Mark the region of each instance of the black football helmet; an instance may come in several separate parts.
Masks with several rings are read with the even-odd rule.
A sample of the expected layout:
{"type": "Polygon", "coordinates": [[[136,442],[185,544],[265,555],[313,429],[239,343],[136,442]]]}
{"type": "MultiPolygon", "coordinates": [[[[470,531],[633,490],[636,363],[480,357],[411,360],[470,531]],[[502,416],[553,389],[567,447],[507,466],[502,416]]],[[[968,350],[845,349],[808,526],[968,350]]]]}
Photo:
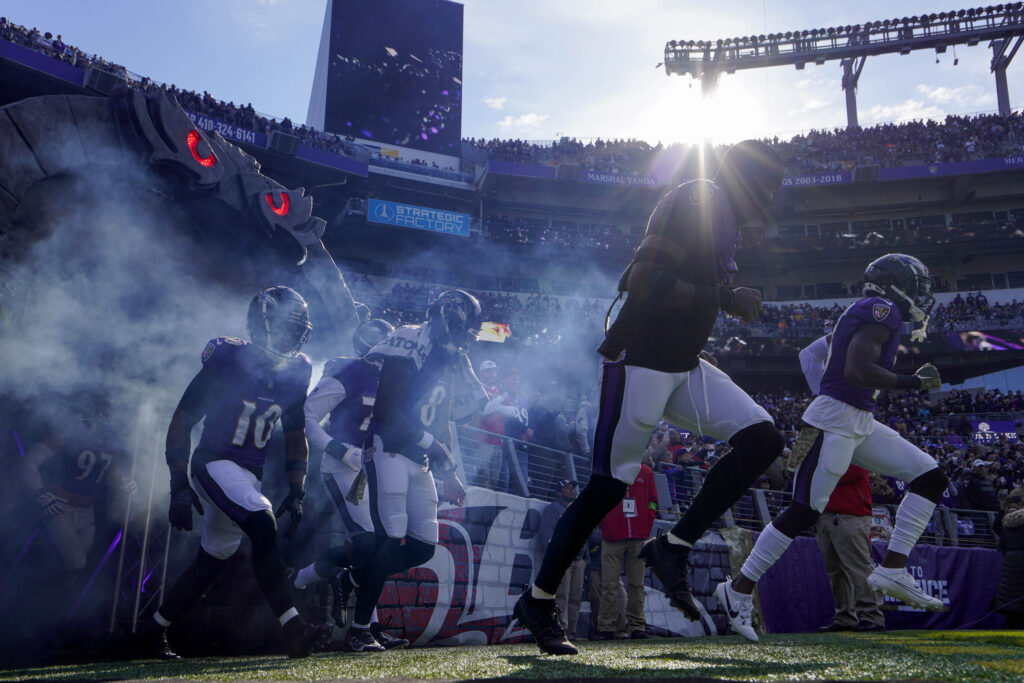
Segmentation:
{"type": "Polygon", "coordinates": [[[353,346],[356,354],[360,357],[364,356],[371,348],[385,339],[394,331],[394,327],[387,321],[380,319],[371,319],[360,323],[356,328],[353,334],[353,346]]]}
{"type": "Polygon", "coordinates": [[[722,158],[718,171],[714,179],[716,183],[724,189],[729,197],[738,227],[762,214],[771,203],[775,192],[780,188],[783,179],[784,165],[777,153],[766,143],[756,140],[744,140],[731,147],[722,158]]]}
{"type": "Polygon", "coordinates": [[[354,306],[358,322],[364,322],[369,321],[372,317],[371,309],[367,304],[360,302],[354,302],[354,306]]]}
{"type": "Polygon", "coordinates": [[[286,286],[272,286],[258,293],[250,302],[247,319],[247,325],[250,338],[253,344],[274,355],[287,358],[295,357],[307,340],[313,327],[309,315],[307,303],[298,292],[286,286]]]}
{"type": "Polygon", "coordinates": [[[874,294],[892,300],[904,315],[917,322],[926,321],[935,302],[932,292],[933,280],[928,269],[919,259],[905,254],[891,253],[872,261],[865,269],[864,295],[874,294]]]}
{"type": "Polygon", "coordinates": [[[472,295],[462,290],[454,289],[443,291],[428,308],[426,317],[431,326],[431,338],[437,343],[450,343],[459,348],[466,349],[477,339],[482,323],[482,311],[479,301],[472,295]]]}

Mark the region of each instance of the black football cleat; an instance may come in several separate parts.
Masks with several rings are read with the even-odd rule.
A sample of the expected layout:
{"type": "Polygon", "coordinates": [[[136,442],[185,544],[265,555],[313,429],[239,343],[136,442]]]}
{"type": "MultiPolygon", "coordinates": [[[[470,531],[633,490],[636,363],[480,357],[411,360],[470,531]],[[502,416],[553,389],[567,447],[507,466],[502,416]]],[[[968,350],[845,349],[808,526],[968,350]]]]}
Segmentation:
{"type": "Polygon", "coordinates": [[[315,652],[322,650],[328,646],[333,636],[333,627],[330,623],[318,624],[307,623],[300,617],[295,617],[284,624],[286,651],[289,658],[304,658],[315,652]]]}
{"type": "Polygon", "coordinates": [[[410,643],[408,639],[396,637],[387,631],[380,623],[375,622],[370,625],[370,631],[378,642],[381,645],[387,650],[396,649],[400,649],[408,647],[410,643]]]}
{"type": "Polygon", "coordinates": [[[521,596],[514,606],[513,615],[533,636],[538,646],[543,652],[553,655],[571,655],[578,654],[578,650],[568,639],[559,621],[559,611],[554,600],[542,600],[533,598],[527,589],[521,596]]]}
{"type": "Polygon", "coordinates": [[[687,564],[690,547],[682,545],[670,544],[667,535],[660,535],[645,542],[639,554],[660,582],[672,605],[681,611],[691,621],[701,621],[701,612],[692,594],[688,574],[687,564]]]}
{"type": "Polygon", "coordinates": [[[170,661],[176,661],[181,659],[181,656],[174,651],[169,643],[166,628],[158,628],[155,633],[153,647],[156,657],[163,660],[170,661]]]}
{"type": "Polygon", "coordinates": [[[348,649],[354,652],[385,652],[385,647],[379,643],[373,634],[370,629],[351,627],[345,637],[345,644],[348,649]]]}
{"type": "Polygon", "coordinates": [[[332,598],[331,615],[338,627],[342,627],[346,624],[347,618],[348,605],[353,588],[348,569],[337,572],[331,579],[332,598]]]}

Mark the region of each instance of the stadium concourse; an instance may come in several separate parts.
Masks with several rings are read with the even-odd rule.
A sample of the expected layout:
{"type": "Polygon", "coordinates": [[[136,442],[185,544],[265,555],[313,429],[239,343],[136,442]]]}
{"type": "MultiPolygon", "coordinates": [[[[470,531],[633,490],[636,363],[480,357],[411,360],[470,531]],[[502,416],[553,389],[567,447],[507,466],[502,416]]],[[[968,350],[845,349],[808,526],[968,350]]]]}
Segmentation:
{"type": "MultiPolygon", "coordinates": [[[[690,561],[701,621],[683,619],[650,573],[645,578],[649,642],[584,643],[579,660],[544,661],[512,616],[512,607],[539,566],[538,519],[562,480],[587,482],[591,472],[596,355],[621,273],[638,245],[650,210],[669,187],[700,174],[699,158],[717,160],[726,149],[625,140],[464,140],[459,156],[386,149],[146,78],[11,18],[0,18],[0,115],[39,161],[0,159],[0,335],[30,339],[43,369],[14,364],[2,390],[5,433],[1,455],[16,474],[2,482],[6,543],[0,553],[0,611],[23,619],[2,619],[3,679],[97,678],[464,679],[510,676],[541,679],[647,677],[1021,680],[1024,640],[1004,626],[1019,609],[993,609],[1006,543],[1000,527],[1024,481],[1024,356],[1024,114],[983,114],[803,134],[766,141],[785,161],[786,176],[767,217],[743,227],[736,284],[759,287],[767,303],[751,324],[720,313],[706,350],[771,415],[791,449],[811,398],[796,358],[800,348],[833,331],[844,309],[861,293],[865,264],[889,251],[910,251],[928,264],[936,278],[936,303],[923,341],[904,336],[899,373],[933,362],[947,382],[938,391],[891,392],[880,397],[877,419],[930,454],[951,482],[909,561],[920,583],[945,609],[931,613],[886,601],[886,634],[818,635],[833,611],[818,547],[802,536],[761,583],[758,616],[763,643],[754,650],[728,634],[727,614],[712,594],[717,583],[737,571],[753,539],[791,500],[792,476],[778,460],[696,545],[690,561]],[[491,360],[499,377],[488,389],[516,400],[520,424],[477,421],[455,427],[452,452],[468,492],[464,507],[441,505],[439,548],[430,561],[388,580],[377,605],[381,624],[416,647],[449,646],[359,658],[332,653],[295,664],[267,654],[283,649],[277,621],[259,602],[244,545],[200,602],[168,631],[186,661],[140,664],[134,648],[174,577],[196,557],[199,536],[168,527],[163,438],[179,395],[197,369],[200,346],[218,335],[240,336],[254,274],[283,262],[325,263],[317,244],[338,267],[345,292],[394,325],[418,323],[443,291],[459,286],[478,297],[492,337],[469,352],[476,369],[491,360]],[[123,191],[110,204],[84,204],[106,219],[84,237],[30,167],[84,183],[67,196],[95,202],[89,175],[106,179],[109,168],[85,154],[68,173],[52,173],[47,140],[91,136],[100,124],[80,116],[50,128],[24,112],[43,105],[70,111],[99,102],[110,106],[124,156],[132,141],[145,140],[149,153],[183,120],[180,168],[150,155],[123,191]],[[86,423],[100,412],[116,426],[116,452],[77,458],[65,472],[25,466],[51,450],[42,417],[60,395],[86,423]],[[302,201],[313,229],[296,230],[301,248],[286,239],[242,247],[283,232],[272,224],[227,228],[211,192],[234,193],[253,214],[287,219],[302,201]],[[70,471],[98,484],[88,495],[61,502],[45,487],[70,471]],[[217,183],[201,173],[228,164],[262,171],[264,178],[217,183]],[[53,528],[73,506],[80,552],[72,553],[53,528]],[[402,226],[388,210],[438,214],[434,227],[402,226]],[[139,273],[144,256],[159,267],[139,273]]],[[[730,445],[662,421],[645,450],[659,489],[656,530],[666,531],[689,506],[711,466],[729,453],[730,445]]],[[[342,528],[328,493],[310,482],[299,532],[279,542],[288,567],[305,567],[340,540],[342,528]]],[[[319,320],[315,313],[341,300],[327,295],[317,271],[307,270],[292,282],[310,300],[314,386],[325,362],[351,344],[345,316],[319,320]]],[[[876,476],[871,480],[875,561],[879,561],[908,482],[876,476]]],[[[279,437],[271,446],[263,492],[275,504],[286,497],[279,437]]],[[[333,599],[325,583],[297,597],[302,617],[324,622],[333,599]]],[[[585,604],[576,639],[597,636],[585,604]]],[[[319,480],[322,452],[312,452],[308,479],[319,480]]]]}

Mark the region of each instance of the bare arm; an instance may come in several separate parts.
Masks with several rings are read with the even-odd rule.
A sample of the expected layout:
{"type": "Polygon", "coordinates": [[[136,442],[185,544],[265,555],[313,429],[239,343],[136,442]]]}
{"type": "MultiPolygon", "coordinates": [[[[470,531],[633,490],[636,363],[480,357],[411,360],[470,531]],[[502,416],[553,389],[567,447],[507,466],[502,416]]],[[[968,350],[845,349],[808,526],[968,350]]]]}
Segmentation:
{"type": "Polygon", "coordinates": [[[844,378],[852,384],[872,389],[897,389],[899,375],[884,368],[877,363],[883,347],[889,340],[893,331],[881,324],[867,323],[859,327],[852,338],[848,348],[844,373],[844,378]]]}

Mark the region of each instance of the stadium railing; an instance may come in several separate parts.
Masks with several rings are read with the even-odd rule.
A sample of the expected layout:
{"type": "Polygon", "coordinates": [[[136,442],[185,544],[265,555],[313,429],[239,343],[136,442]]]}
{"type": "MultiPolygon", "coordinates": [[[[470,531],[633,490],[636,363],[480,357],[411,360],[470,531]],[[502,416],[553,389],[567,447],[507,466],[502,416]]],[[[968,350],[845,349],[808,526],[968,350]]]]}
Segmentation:
{"type": "MultiPolygon", "coordinates": [[[[591,473],[591,464],[586,457],[533,444],[464,425],[456,428],[456,453],[467,484],[544,500],[551,500],[557,492],[556,482],[563,478],[585,485],[591,473]]],[[[998,540],[993,529],[996,513],[990,511],[955,509],[939,506],[920,541],[932,545],[971,547],[994,547],[998,540]]],[[[751,488],[715,523],[715,528],[737,526],[759,532],[786,508],[792,500],[791,492],[751,488]]],[[[661,522],[674,522],[689,505],[703,484],[707,472],[699,467],[676,468],[671,474],[655,473],[655,480],[659,495],[658,509],[661,522]]],[[[886,509],[894,520],[898,505],[874,505],[886,509]]],[[[809,530],[805,535],[814,536],[809,530]]]]}

